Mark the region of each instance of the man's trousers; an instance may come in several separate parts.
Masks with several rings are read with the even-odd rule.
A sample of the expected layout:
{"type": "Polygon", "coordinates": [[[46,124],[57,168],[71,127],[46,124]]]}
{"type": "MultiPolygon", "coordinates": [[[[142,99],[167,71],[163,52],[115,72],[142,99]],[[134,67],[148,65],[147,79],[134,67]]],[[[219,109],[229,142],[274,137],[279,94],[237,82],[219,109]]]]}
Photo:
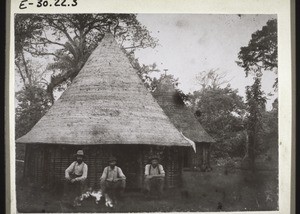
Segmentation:
{"type": "MultiPolygon", "coordinates": [[[[76,181],[72,183],[71,182],[70,180],[66,180],[64,184],[64,189],[63,200],[66,201],[72,202],[74,201],[76,197],[80,196],[86,189],[86,182],[84,181],[76,181]]],[[[72,175],[71,174],[71,179],[73,179],[80,176],[72,175]]]]}
{"type": "Polygon", "coordinates": [[[153,192],[153,190],[157,189],[158,193],[161,194],[162,194],[164,186],[164,177],[157,177],[147,178],[147,176],[144,180],[145,189],[149,192],[153,192]]]}
{"type": "Polygon", "coordinates": [[[101,180],[100,182],[100,186],[103,193],[107,193],[113,191],[111,192],[116,193],[123,194],[124,191],[126,186],[126,180],[120,180],[113,182],[114,181],[101,180]]]}

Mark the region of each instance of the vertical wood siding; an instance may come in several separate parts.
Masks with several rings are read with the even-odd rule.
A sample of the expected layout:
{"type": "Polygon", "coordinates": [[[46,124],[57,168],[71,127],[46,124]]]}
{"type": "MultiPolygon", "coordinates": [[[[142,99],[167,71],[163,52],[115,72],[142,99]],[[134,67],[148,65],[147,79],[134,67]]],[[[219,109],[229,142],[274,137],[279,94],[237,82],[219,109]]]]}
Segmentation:
{"type": "Polygon", "coordinates": [[[179,186],[181,181],[181,174],[182,164],[181,155],[182,147],[176,147],[152,146],[128,145],[108,145],[86,146],[45,145],[26,145],[26,154],[24,174],[29,181],[37,185],[52,186],[64,182],[64,174],[65,170],[75,159],[74,155],[78,149],[83,149],[85,154],[84,162],[88,165],[88,176],[87,183],[89,187],[99,188],[99,180],[104,169],[108,164],[107,160],[112,155],[117,157],[118,161],[117,165],[121,168],[127,178],[127,189],[141,188],[143,186],[144,170],[145,165],[149,163],[149,157],[154,154],[160,156],[160,161],[166,172],[166,187],[171,188],[179,186]]]}

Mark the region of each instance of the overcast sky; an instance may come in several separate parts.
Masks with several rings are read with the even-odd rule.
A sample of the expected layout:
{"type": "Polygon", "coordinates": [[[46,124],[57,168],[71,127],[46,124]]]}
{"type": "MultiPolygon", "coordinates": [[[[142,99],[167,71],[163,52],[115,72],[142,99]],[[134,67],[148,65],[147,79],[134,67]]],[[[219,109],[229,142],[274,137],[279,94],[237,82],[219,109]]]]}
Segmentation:
{"type": "MultiPolygon", "coordinates": [[[[253,32],[261,29],[269,19],[276,18],[276,15],[244,15],[240,16],[236,15],[172,14],[138,14],[138,20],[150,31],[152,36],[156,37],[159,41],[160,45],[153,49],[146,49],[136,52],[136,55],[139,59],[141,63],[148,64],[157,63],[159,70],[168,69],[167,73],[172,74],[179,79],[180,84],[179,88],[185,92],[191,92],[200,88],[195,79],[196,75],[202,71],[213,69],[219,69],[220,73],[226,72],[232,88],[238,89],[240,95],[245,96],[245,86],[253,83],[253,77],[245,78],[245,73],[243,69],[236,64],[238,52],[242,46],[247,46],[253,32]]],[[[262,86],[267,95],[270,92],[275,93],[272,87],[275,78],[275,74],[271,72],[265,72],[263,77],[262,86]]],[[[278,95],[273,95],[266,106],[270,109],[273,101],[278,95]]]]}

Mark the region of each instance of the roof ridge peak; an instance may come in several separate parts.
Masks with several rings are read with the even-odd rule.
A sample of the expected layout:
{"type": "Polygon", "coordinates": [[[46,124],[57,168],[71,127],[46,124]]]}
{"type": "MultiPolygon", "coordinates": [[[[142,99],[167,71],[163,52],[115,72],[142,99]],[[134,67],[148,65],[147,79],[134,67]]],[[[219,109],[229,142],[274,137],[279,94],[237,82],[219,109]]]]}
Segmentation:
{"type": "Polygon", "coordinates": [[[118,44],[112,33],[106,33],[100,43],[91,54],[83,67],[74,79],[72,83],[50,109],[36,124],[28,133],[17,140],[17,142],[26,143],[39,143],[91,145],[98,144],[106,144],[113,141],[117,144],[140,144],[170,146],[190,146],[190,144],[184,139],[145,86],[127,57],[118,44]]]}

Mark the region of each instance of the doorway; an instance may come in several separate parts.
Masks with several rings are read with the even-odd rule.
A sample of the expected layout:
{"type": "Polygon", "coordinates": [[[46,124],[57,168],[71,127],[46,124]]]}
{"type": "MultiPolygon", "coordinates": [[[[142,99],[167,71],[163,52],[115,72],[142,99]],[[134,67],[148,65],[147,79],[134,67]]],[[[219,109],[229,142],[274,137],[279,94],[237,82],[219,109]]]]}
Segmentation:
{"type": "Polygon", "coordinates": [[[126,189],[131,190],[137,189],[141,188],[142,182],[143,169],[142,164],[142,153],[141,149],[139,145],[117,145],[113,150],[113,154],[117,159],[117,165],[121,168],[123,172],[126,177],[126,189]]]}

